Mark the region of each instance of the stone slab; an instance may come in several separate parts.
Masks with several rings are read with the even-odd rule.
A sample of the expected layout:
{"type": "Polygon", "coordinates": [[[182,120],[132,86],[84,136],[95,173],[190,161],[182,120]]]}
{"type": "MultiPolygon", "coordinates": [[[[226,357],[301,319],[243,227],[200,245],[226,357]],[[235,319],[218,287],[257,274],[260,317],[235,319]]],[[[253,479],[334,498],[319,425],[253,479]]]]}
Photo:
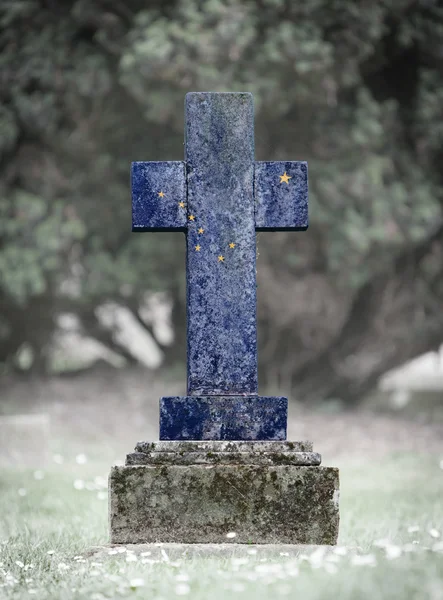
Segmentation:
{"type": "Polygon", "coordinates": [[[245,544],[318,544],[333,545],[337,541],[339,521],[339,469],[327,467],[237,465],[219,465],[116,466],[111,471],[109,484],[110,496],[109,507],[111,542],[117,544],[160,542],[203,543],[227,543],[227,533],[236,533],[233,542],[245,544]]]}
{"type": "Polygon", "coordinates": [[[286,440],[288,398],[279,397],[227,395],[225,396],[205,396],[163,397],[160,401],[160,440],[286,440]]]}
{"type": "Polygon", "coordinates": [[[260,453],[248,452],[183,452],[178,454],[175,452],[135,452],[127,455],[126,460],[126,465],[144,465],[173,464],[177,465],[216,464],[233,464],[274,465],[284,465],[317,466],[321,464],[321,454],[314,452],[264,452],[260,453]]]}
{"type": "Polygon", "coordinates": [[[141,441],[136,444],[135,448],[135,452],[175,452],[179,453],[184,452],[259,452],[313,452],[313,443],[310,441],[244,441],[234,440],[231,441],[141,441]]]}

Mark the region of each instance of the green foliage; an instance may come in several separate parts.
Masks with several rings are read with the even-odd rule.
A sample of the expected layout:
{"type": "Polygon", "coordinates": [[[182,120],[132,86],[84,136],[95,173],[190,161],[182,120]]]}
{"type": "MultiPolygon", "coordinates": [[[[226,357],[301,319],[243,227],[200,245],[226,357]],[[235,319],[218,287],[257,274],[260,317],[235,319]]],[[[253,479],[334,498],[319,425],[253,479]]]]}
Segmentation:
{"type": "MultiPolygon", "coordinates": [[[[310,161],[310,236],[318,245],[308,251],[323,254],[323,275],[341,290],[357,289],[414,243],[425,238],[441,215],[441,150],[443,139],[441,49],[443,45],[442,11],[434,4],[388,0],[364,5],[347,1],[310,0],[306,2],[219,0],[172,0],[143,3],[133,0],[123,3],[78,0],[64,3],[53,10],[40,2],[17,0],[0,6],[0,70],[2,74],[0,100],[0,296],[5,302],[30,307],[34,298],[50,294],[52,311],[67,298],[80,306],[93,306],[105,299],[122,299],[129,292],[135,305],[146,290],[184,290],[184,243],[181,235],[136,235],[130,233],[130,160],[175,160],[183,156],[183,102],[186,91],[251,91],[255,96],[257,160],[298,158],[310,161]]],[[[311,263],[297,240],[281,249],[294,275],[311,263]]],[[[274,244],[269,236],[263,247],[274,244]]]]}
{"type": "Polygon", "coordinates": [[[49,287],[56,282],[62,271],[64,256],[74,242],[83,238],[86,230],[83,224],[79,220],[66,217],[63,203],[59,201],[49,203],[44,199],[22,190],[16,189],[10,197],[0,199],[0,237],[4,246],[0,256],[0,277],[3,292],[24,306],[34,296],[39,296],[49,291],[49,287]]]}

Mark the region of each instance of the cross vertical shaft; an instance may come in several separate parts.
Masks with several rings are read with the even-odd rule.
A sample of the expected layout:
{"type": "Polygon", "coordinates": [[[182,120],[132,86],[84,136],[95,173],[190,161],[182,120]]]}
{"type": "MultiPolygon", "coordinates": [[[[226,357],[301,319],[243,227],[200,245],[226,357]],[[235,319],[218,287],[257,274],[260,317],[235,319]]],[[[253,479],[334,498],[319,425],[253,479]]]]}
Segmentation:
{"type": "Polygon", "coordinates": [[[187,232],[187,297],[188,395],[204,395],[257,394],[256,295],[255,268],[255,231],[253,186],[254,164],[253,99],[250,93],[224,94],[191,93],[186,96],[185,156],[187,180],[188,227],[187,232]]]}

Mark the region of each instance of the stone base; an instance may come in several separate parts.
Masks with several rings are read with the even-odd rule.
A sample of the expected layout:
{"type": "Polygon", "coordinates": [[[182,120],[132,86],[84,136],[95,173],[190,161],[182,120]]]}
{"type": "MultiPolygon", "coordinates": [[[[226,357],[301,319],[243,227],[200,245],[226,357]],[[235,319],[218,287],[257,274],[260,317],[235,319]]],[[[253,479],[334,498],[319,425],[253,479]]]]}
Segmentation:
{"type": "Polygon", "coordinates": [[[338,469],[308,465],[319,465],[320,457],[308,442],[162,442],[155,444],[141,443],[136,446],[137,453],[128,455],[126,466],[113,468],[109,477],[111,543],[125,544],[169,542],[192,543],[289,544],[335,544],[338,536],[339,514],[338,506],[339,490],[338,469]]]}
{"type": "Polygon", "coordinates": [[[204,396],[164,397],[160,399],[160,440],[286,440],[287,424],[287,412],[288,400],[284,397],[275,397],[252,395],[243,395],[215,396],[204,396]]]}

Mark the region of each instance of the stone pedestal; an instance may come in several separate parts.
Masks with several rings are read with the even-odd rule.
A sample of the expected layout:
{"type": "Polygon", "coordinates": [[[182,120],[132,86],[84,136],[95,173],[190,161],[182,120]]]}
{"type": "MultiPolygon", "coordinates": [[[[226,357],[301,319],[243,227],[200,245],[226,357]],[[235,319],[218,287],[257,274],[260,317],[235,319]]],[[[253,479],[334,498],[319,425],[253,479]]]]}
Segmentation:
{"type": "Polygon", "coordinates": [[[112,468],[109,482],[111,543],[140,543],[163,542],[199,543],[288,544],[336,544],[339,521],[339,474],[336,468],[320,467],[321,456],[313,451],[311,442],[267,441],[162,441],[153,443],[142,442],[137,445],[134,453],[128,455],[125,466],[112,468]]]}

